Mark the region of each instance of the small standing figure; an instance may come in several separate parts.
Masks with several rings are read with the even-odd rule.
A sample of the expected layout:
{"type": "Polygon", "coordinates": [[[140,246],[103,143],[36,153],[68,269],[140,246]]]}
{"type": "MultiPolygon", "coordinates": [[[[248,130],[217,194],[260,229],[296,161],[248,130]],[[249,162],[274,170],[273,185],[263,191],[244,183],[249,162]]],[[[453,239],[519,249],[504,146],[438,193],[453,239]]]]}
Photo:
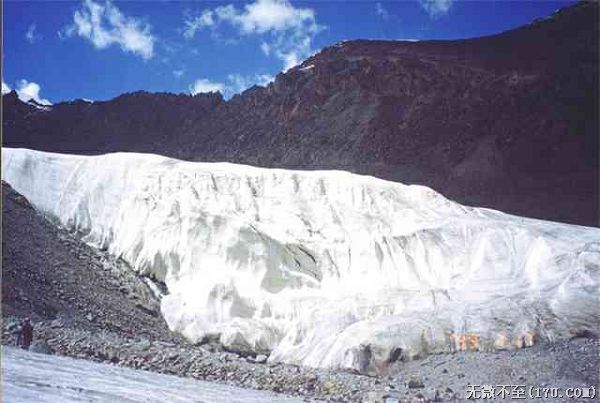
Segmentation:
{"type": "Polygon", "coordinates": [[[30,318],[25,318],[21,326],[18,336],[17,340],[17,344],[24,349],[28,350],[31,344],[33,337],[33,327],[30,322],[30,318]]]}

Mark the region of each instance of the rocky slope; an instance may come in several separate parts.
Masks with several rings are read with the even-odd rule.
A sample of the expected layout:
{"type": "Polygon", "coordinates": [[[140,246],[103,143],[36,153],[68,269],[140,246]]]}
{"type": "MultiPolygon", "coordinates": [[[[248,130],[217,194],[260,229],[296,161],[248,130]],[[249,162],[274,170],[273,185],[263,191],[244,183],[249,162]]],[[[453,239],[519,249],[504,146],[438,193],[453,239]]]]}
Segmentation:
{"type": "Polygon", "coordinates": [[[55,324],[75,327],[97,332],[108,331],[132,337],[155,338],[172,342],[180,340],[169,331],[160,314],[159,302],[148,285],[122,262],[85,244],[65,231],[56,227],[33,209],[27,200],[2,182],[3,210],[2,241],[3,252],[2,289],[2,315],[31,316],[33,320],[56,320],[55,324]]]}
{"type": "Polygon", "coordinates": [[[181,126],[192,120],[208,116],[224,100],[220,94],[202,94],[195,97],[162,93],[154,94],[140,92],[122,95],[107,102],[92,102],[81,100],[59,103],[50,107],[41,107],[31,103],[22,103],[15,92],[13,91],[3,97],[3,108],[4,146],[29,147],[44,149],[59,149],[66,152],[83,153],[93,153],[105,150],[119,150],[126,151],[141,150],[149,152],[159,150],[165,146],[174,150],[173,138],[181,126]]]}
{"type": "Polygon", "coordinates": [[[588,225],[598,225],[598,3],[586,1],[523,27],[494,36],[467,40],[410,42],[394,41],[347,41],[325,49],[282,75],[265,88],[254,87],[226,102],[218,93],[195,96],[139,93],[123,95],[107,102],[88,103],[81,101],[57,104],[48,111],[20,103],[14,93],[4,96],[4,145],[52,151],[91,153],[114,151],[156,152],[168,156],[201,161],[225,161],[286,168],[337,168],[409,183],[421,183],[465,204],[490,207],[521,215],[588,225]]]}

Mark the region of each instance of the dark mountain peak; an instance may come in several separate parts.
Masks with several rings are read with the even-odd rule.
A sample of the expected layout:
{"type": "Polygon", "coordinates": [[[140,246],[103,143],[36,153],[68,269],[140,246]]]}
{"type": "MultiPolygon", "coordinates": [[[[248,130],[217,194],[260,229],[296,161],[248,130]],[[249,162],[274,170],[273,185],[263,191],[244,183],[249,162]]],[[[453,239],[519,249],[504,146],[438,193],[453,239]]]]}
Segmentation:
{"type": "Polygon", "coordinates": [[[20,120],[31,115],[31,114],[40,111],[36,107],[28,103],[26,103],[20,100],[16,91],[11,89],[10,93],[2,94],[3,120],[5,122],[20,120]]]}
{"type": "Polygon", "coordinates": [[[192,96],[195,100],[199,100],[218,105],[226,102],[221,92],[219,91],[215,91],[217,92],[199,93],[192,96]]]}
{"type": "Polygon", "coordinates": [[[16,101],[21,102],[18,97],[18,95],[17,93],[14,89],[9,92],[4,94],[2,94],[2,99],[4,103],[10,102],[11,103],[18,102],[16,101]]]}
{"type": "Polygon", "coordinates": [[[333,66],[333,70],[347,62],[382,60],[394,60],[426,57],[433,60],[463,63],[471,63],[475,67],[502,70],[519,69],[523,70],[538,68],[543,64],[560,62],[559,58],[583,51],[597,54],[599,31],[598,16],[599,2],[583,1],[574,5],[559,9],[549,16],[534,20],[530,24],[493,35],[475,38],[448,40],[374,40],[362,39],[342,41],[323,49],[292,70],[297,70],[310,65],[318,67],[329,64],[333,66]]]}
{"type": "Polygon", "coordinates": [[[598,225],[598,4],[585,2],[564,9],[540,21],[496,35],[473,39],[417,42],[357,40],[341,42],[323,50],[277,77],[266,87],[254,86],[226,102],[220,93],[191,95],[139,92],[124,94],[112,100],[85,105],[59,104],[42,113],[12,97],[13,102],[4,101],[4,143],[8,146],[81,153],[119,151],[151,152],[191,160],[236,162],[262,166],[311,169],[342,169],[408,183],[425,184],[462,203],[496,208],[514,213],[555,220],[598,225]]]}

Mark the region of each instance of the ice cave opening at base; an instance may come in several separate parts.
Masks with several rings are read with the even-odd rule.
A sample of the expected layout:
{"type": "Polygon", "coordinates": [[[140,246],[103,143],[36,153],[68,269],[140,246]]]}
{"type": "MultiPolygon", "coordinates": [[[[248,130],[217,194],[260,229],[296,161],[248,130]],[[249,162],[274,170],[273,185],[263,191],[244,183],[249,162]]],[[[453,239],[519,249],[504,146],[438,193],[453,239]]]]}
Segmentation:
{"type": "Polygon", "coordinates": [[[2,148],[2,178],[48,218],[78,234],[86,242],[119,256],[138,272],[164,282],[169,292],[161,300],[161,311],[169,327],[194,343],[212,337],[231,350],[252,353],[268,353],[270,361],[320,367],[349,368],[364,372],[378,372],[391,362],[445,351],[513,349],[593,331],[599,328],[600,229],[512,216],[489,209],[465,207],[424,186],[406,185],[340,171],[294,171],[221,163],[187,162],[149,154],[117,153],[95,156],[81,156],[2,148]]]}

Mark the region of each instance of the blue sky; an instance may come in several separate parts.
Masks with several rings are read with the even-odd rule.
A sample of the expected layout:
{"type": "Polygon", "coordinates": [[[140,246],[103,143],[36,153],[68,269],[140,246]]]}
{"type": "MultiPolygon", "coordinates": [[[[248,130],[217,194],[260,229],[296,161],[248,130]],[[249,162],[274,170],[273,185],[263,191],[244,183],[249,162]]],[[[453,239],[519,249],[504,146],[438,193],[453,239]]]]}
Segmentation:
{"type": "Polygon", "coordinates": [[[320,1],[300,2],[281,0],[268,0],[209,2],[130,1],[124,2],[97,0],[69,1],[8,1],[4,2],[4,62],[2,90],[17,89],[22,99],[34,99],[44,104],[79,98],[106,100],[125,92],[140,90],[191,93],[219,90],[228,97],[254,84],[265,84],[278,73],[301,61],[318,50],[342,40],[357,39],[451,39],[473,37],[496,33],[522,25],[572,3],[572,1],[461,1],[453,0],[375,1],[320,1]]]}

